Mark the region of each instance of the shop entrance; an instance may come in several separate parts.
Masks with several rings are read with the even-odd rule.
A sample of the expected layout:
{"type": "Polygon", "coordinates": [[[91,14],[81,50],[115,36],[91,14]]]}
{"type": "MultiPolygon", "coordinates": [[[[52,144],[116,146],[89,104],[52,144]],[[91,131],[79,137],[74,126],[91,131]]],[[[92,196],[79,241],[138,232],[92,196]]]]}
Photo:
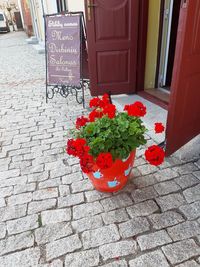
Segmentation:
{"type": "Polygon", "coordinates": [[[170,91],[174,61],[176,44],[177,36],[178,24],[180,12],[180,8],[181,0],[165,0],[161,5],[161,12],[160,17],[161,15],[160,34],[158,48],[159,53],[158,54],[159,58],[158,59],[157,69],[156,86],[158,88],[162,88],[166,90],[170,91]]]}
{"type": "Polygon", "coordinates": [[[145,88],[146,92],[153,96],[158,98],[166,104],[169,104],[170,91],[172,79],[172,75],[174,63],[176,44],[180,11],[181,0],[161,0],[158,5],[157,1],[155,6],[152,5],[152,2],[149,2],[149,13],[148,30],[147,51],[145,81],[145,88]],[[153,15],[154,19],[151,19],[153,15]]]}
{"type": "Polygon", "coordinates": [[[160,105],[159,98],[167,104],[168,114],[166,129],[166,155],[169,156],[194,137],[200,133],[200,108],[199,104],[200,94],[199,86],[200,80],[200,1],[186,0],[181,0],[181,7],[179,0],[169,1],[165,1],[171,9],[171,15],[167,15],[166,23],[163,23],[164,16],[160,23],[161,1],[131,0],[85,0],[87,28],[89,67],[90,71],[91,91],[91,95],[100,95],[107,91],[112,94],[131,94],[136,93],[155,103],[160,105]],[[146,32],[147,18],[147,12],[149,12],[148,21],[148,28],[146,32]],[[158,79],[160,73],[166,79],[158,79]],[[145,79],[142,79],[144,73],[143,68],[145,64],[145,79]],[[167,28],[162,28],[162,32],[159,26],[161,24],[167,28]],[[178,3],[179,8],[174,5],[178,3]],[[151,94],[151,98],[146,96],[151,94]],[[152,96],[153,93],[158,95],[152,96]],[[163,95],[159,95],[161,91],[163,95]]]}

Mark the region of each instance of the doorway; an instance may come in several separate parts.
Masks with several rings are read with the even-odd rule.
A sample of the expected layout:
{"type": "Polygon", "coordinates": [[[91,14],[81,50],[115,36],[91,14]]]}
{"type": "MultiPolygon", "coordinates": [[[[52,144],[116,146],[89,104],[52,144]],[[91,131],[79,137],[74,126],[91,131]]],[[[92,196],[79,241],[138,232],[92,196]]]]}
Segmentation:
{"type": "Polygon", "coordinates": [[[180,10],[180,6],[181,0],[165,0],[161,7],[162,8],[160,16],[162,19],[160,26],[161,28],[160,32],[161,36],[159,37],[160,41],[158,49],[160,49],[160,57],[158,62],[157,69],[158,74],[156,78],[156,84],[158,88],[162,88],[167,90],[170,91],[171,82],[172,78],[172,74],[174,61],[176,44],[178,25],[180,10]]]}
{"type": "MultiPolygon", "coordinates": [[[[154,47],[154,51],[156,51],[157,55],[154,55],[154,59],[151,58],[152,56],[149,57],[149,62],[155,62],[155,72],[151,74],[151,82],[146,83],[145,91],[152,96],[157,98],[167,104],[169,103],[170,91],[174,61],[176,45],[178,26],[180,12],[180,8],[181,0],[160,0],[160,6],[157,6],[157,14],[154,13],[156,9],[152,7],[154,14],[153,15],[157,17],[157,21],[156,20],[152,26],[152,39],[154,39],[154,43],[152,44],[154,47]],[[156,29],[156,24],[157,23],[157,32],[156,29]]],[[[148,76],[148,69],[146,65],[146,73],[148,76]]],[[[151,11],[151,1],[149,1],[150,9],[151,11]]],[[[152,73],[152,68],[150,64],[151,71],[152,73]]],[[[149,23],[152,23],[151,19],[149,23]]],[[[148,48],[148,42],[147,44],[147,50],[148,48]]],[[[152,16],[152,14],[148,15],[152,16]]],[[[158,5],[158,3],[155,4],[158,5]]]]}

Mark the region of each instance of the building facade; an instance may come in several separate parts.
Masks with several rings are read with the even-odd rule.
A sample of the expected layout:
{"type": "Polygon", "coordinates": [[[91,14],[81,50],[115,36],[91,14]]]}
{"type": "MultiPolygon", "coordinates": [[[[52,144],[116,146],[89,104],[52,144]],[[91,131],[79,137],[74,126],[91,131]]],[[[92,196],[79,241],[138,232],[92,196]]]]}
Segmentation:
{"type": "Polygon", "coordinates": [[[28,2],[32,19],[32,22],[34,35],[38,40],[39,44],[40,43],[44,42],[44,24],[43,13],[46,14],[50,14],[63,12],[68,11],[84,11],[84,1],[82,0],[75,0],[77,1],[71,0],[50,0],[52,1],[46,0],[41,1],[39,0],[20,0],[28,2]]]}
{"type": "Polygon", "coordinates": [[[16,25],[17,25],[18,29],[22,29],[23,28],[22,19],[20,13],[21,12],[20,7],[18,1],[19,0],[0,0],[0,10],[4,11],[5,14],[8,20],[10,25],[15,24],[15,26],[12,26],[12,28],[16,29],[16,25]]]}
{"type": "Polygon", "coordinates": [[[43,53],[44,51],[45,34],[44,23],[44,16],[42,15],[56,13],[69,10],[68,9],[68,5],[67,0],[50,0],[52,1],[46,0],[42,0],[44,1],[38,0],[21,0],[22,2],[24,1],[28,1],[28,3],[32,20],[33,35],[34,35],[31,40],[27,40],[27,42],[31,44],[35,44],[35,48],[37,49],[39,53],[43,53]]]}
{"type": "Polygon", "coordinates": [[[19,0],[12,0],[8,1],[4,0],[0,0],[0,10],[2,10],[7,14],[5,15],[9,16],[9,14],[7,10],[7,7],[11,7],[11,8],[12,13],[15,11],[19,10],[18,1],[19,0]]]}
{"type": "Polygon", "coordinates": [[[33,36],[34,32],[33,29],[32,18],[31,13],[30,4],[28,0],[20,0],[19,4],[21,12],[21,16],[22,18],[24,31],[26,32],[29,37],[33,36]]]}
{"type": "Polygon", "coordinates": [[[84,1],[82,0],[75,0],[77,1],[72,0],[68,0],[68,10],[72,12],[75,12],[80,11],[85,12],[84,3],[84,1]]]}

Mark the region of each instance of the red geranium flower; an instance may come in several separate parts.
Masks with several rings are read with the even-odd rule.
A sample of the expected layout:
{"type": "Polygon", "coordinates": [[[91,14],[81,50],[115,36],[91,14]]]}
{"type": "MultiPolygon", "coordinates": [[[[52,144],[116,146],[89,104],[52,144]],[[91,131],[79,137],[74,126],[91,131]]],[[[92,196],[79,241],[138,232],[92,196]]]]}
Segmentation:
{"type": "Polygon", "coordinates": [[[101,99],[98,97],[96,97],[90,100],[90,105],[89,103],[90,108],[98,108],[98,107],[102,108],[109,104],[110,104],[110,99],[108,94],[104,94],[102,97],[102,99],[101,99]]]}
{"type": "Polygon", "coordinates": [[[165,153],[163,149],[156,145],[153,145],[149,147],[145,152],[145,157],[148,162],[152,165],[157,166],[163,163],[165,155],[165,153]]]}
{"type": "Polygon", "coordinates": [[[128,110],[130,106],[131,105],[125,105],[124,107],[124,111],[128,111],[128,110]]]}
{"type": "Polygon", "coordinates": [[[85,126],[86,123],[89,122],[88,118],[87,118],[83,116],[79,118],[77,118],[76,123],[76,128],[79,129],[83,126],[85,126]]]}
{"type": "Polygon", "coordinates": [[[90,108],[97,107],[99,107],[101,101],[102,100],[97,97],[94,98],[90,100],[90,105],[89,103],[90,108]]]}
{"type": "Polygon", "coordinates": [[[105,107],[105,106],[110,104],[110,99],[108,94],[104,94],[102,97],[102,99],[100,103],[100,107],[103,107],[101,108],[105,107]]]}
{"type": "Polygon", "coordinates": [[[84,144],[86,144],[86,141],[83,139],[77,139],[76,142],[75,147],[76,145],[77,155],[80,159],[84,154],[88,152],[90,148],[84,144]]]}
{"type": "Polygon", "coordinates": [[[107,116],[111,119],[115,117],[116,111],[116,106],[112,104],[110,104],[106,105],[103,109],[103,113],[107,115],[109,115],[107,116]]]}
{"type": "Polygon", "coordinates": [[[155,132],[156,133],[162,133],[165,129],[164,125],[161,123],[155,123],[155,128],[154,126],[155,132]]]}
{"type": "Polygon", "coordinates": [[[138,101],[133,104],[129,105],[125,105],[124,110],[125,111],[127,111],[129,116],[143,117],[146,113],[146,106],[145,106],[140,102],[138,101]]]}
{"type": "Polygon", "coordinates": [[[90,122],[94,122],[96,118],[102,118],[103,114],[103,112],[99,110],[96,109],[92,111],[89,115],[89,120],[90,122]]]}
{"type": "Polygon", "coordinates": [[[72,140],[74,139],[69,139],[67,143],[66,151],[69,155],[73,155],[73,156],[81,158],[84,154],[88,152],[90,148],[87,146],[86,145],[86,140],[82,138],[78,138],[80,139],[72,140]]]}
{"type": "Polygon", "coordinates": [[[77,153],[75,148],[74,145],[74,140],[73,139],[69,139],[67,143],[66,150],[66,151],[68,154],[76,157],[76,153],[77,153]]]}
{"type": "Polygon", "coordinates": [[[88,173],[93,171],[94,160],[92,156],[87,153],[86,152],[80,160],[80,164],[81,168],[84,173],[88,173]]]}
{"type": "Polygon", "coordinates": [[[99,168],[103,169],[110,168],[112,166],[113,162],[112,154],[108,152],[109,153],[100,153],[96,160],[96,163],[99,168]]]}
{"type": "Polygon", "coordinates": [[[102,100],[108,101],[108,103],[110,103],[109,96],[106,92],[102,97],[102,100]]]}

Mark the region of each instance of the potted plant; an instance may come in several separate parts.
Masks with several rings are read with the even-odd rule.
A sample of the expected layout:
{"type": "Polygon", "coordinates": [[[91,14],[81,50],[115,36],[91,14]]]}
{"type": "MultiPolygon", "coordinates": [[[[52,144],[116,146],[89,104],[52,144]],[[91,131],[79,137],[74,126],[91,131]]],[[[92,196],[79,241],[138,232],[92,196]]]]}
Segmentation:
{"type": "MultiPolygon", "coordinates": [[[[146,144],[145,135],[147,130],[143,124],[141,119],[146,113],[146,108],[139,100],[131,105],[126,105],[124,108],[124,112],[117,112],[115,105],[111,104],[109,96],[106,94],[101,97],[103,98],[96,97],[90,100],[90,105],[91,111],[87,117],[83,116],[77,119],[75,124],[76,128],[71,131],[73,138],[68,140],[66,150],[68,154],[79,158],[82,171],[87,174],[87,175],[97,190],[105,192],[116,192],[125,186],[133,166],[136,149],[140,146],[146,144]]],[[[145,150],[145,156],[151,165],[158,165],[162,163],[164,159],[164,151],[156,145],[154,145],[145,150]]],[[[164,126],[160,123],[156,123],[155,128],[157,133],[164,131],[164,126]]]]}

